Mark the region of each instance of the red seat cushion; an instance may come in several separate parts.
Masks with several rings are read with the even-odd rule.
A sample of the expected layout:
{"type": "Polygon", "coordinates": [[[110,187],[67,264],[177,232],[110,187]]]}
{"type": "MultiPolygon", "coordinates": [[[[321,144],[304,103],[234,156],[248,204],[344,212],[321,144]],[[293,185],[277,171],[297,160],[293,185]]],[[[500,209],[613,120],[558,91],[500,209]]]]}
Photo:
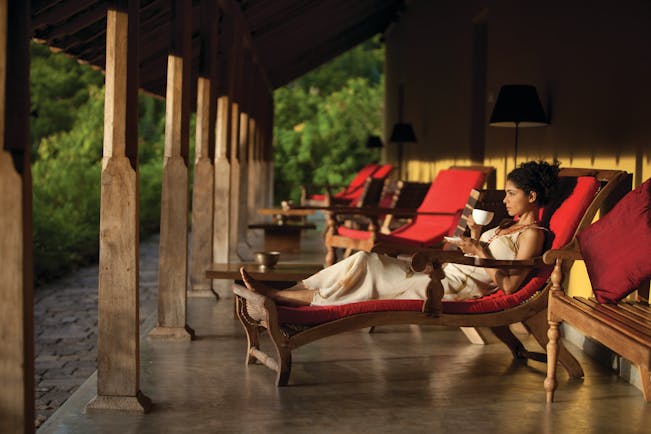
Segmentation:
{"type": "Polygon", "coordinates": [[[315,306],[299,307],[277,306],[277,309],[280,323],[286,323],[308,325],[314,325],[332,321],[349,316],[363,313],[389,311],[422,311],[423,300],[370,300],[365,301],[332,306],[315,306]]]}
{"type": "Polygon", "coordinates": [[[649,209],[651,204],[651,178],[629,193],[608,213],[578,235],[580,248],[592,286],[593,292],[600,303],[616,303],[638,287],[642,282],[651,278],[651,213],[649,209]]]}
{"type": "Polygon", "coordinates": [[[325,195],[321,194],[313,194],[309,196],[310,200],[326,201],[325,200],[325,195]]]}

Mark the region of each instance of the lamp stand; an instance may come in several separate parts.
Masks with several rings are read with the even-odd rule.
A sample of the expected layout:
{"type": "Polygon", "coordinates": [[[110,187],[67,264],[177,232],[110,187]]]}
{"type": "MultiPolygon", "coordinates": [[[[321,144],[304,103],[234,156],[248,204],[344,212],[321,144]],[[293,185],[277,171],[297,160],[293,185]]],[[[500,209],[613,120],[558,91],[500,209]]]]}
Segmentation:
{"type": "Polygon", "coordinates": [[[515,136],[514,153],[513,157],[514,161],[514,168],[518,167],[517,166],[518,145],[518,136],[519,126],[519,122],[515,122],[515,136]]]}
{"type": "Polygon", "coordinates": [[[398,144],[398,150],[397,148],[398,154],[398,179],[402,181],[402,174],[403,154],[403,143],[398,141],[397,146],[398,144]]]}

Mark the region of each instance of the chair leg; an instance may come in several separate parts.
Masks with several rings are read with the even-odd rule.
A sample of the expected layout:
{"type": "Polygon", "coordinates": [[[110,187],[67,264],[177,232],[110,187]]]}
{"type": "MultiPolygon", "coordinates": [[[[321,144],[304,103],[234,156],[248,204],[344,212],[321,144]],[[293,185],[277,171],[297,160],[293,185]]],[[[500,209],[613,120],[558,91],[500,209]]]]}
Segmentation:
{"type": "Polygon", "coordinates": [[[274,339],[270,331],[269,335],[271,339],[276,350],[277,356],[277,364],[275,368],[277,374],[276,379],[276,383],[277,387],[287,386],[291,372],[292,356],[290,350],[283,346],[278,344],[274,339]]]}
{"type": "MultiPolygon", "coordinates": [[[[548,341],[548,331],[549,325],[547,321],[547,311],[545,310],[537,313],[523,322],[524,324],[529,330],[542,348],[546,348],[548,341]]],[[[558,345],[558,360],[568,373],[571,378],[582,378],[584,374],[582,367],[576,359],[559,340],[558,345]]]]}
{"type": "Polygon", "coordinates": [[[487,344],[488,340],[484,333],[477,327],[459,327],[466,337],[472,344],[483,345],[487,344]]]}
{"type": "Polygon", "coordinates": [[[243,327],[247,338],[247,347],[245,361],[247,365],[255,363],[256,357],[252,354],[256,351],[252,351],[252,349],[259,350],[260,345],[259,342],[259,330],[257,325],[249,322],[243,312],[243,309],[246,309],[246,302],[239,297],[235,296],[235,301],[236,315],[243,327]]]}
{"type": "Polygon", "coordinates": [[[548,335],[547,350],[548,363],[547,364],[547,376],[544,382],[544,388],[546,392],[546,402],[550,403],[553,402],[554,394],[557,387],[556,372],[556,367],[558,359],[559,329],[558,331],[559,323],[549,320],[549,328],[547,334],[548,335]]]}
{"type": "Polygon", "coordinates": [[[641,365],[638,365],[638,369],[640,374],[641,381],[643,394],[644,398],[647,403],[651,403],[651,374],[650,370],[641,365]]]}
{"type": "Polygon", "coordinates": [[[326,254],[324,263],[325,267],[333,265],[337,260],[336,248],[332,246],[327,246],[326,250],[326,254]]]}
{"type": "Polygon", "coordinates": [[[525,351],[524,346],[516,336],[511,331],[508,326],[502,326],[500,327],[492,327],[491,330],[495,336],[509,348],[513,355],[514,359],[521,360],[527,358],[523,351],[525,351]]]}

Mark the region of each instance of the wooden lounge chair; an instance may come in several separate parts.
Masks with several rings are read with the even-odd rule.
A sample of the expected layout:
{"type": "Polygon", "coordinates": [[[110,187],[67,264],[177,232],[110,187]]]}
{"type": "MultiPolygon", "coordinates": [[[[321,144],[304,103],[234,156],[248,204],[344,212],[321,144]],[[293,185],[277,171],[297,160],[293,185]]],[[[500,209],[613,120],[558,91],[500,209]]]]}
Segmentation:
{"type": "MultiPolygon", "coordinates": [[[[432,263],[432,276],[441,275],[440,263],[452,262],[491,268],[508,268],[523,267],[531,269],[531,274],[519,291],[508,295],[499,289],[491,295],[477,299],[449,302],[442,302],[442,287],[433,280],[429,287],[427,300],[373,300],[335,306],[292,307],[277,305],[273,300],[238,286],[234,286],[238,316],[246,332],[248,341],[246,363],[251,364],[257,360],[277,372],[276,385],[287,385],[291,369],[291,354],[293,350],[313,341],[349,330],[387,324],[421,324],[466,327],[489,327],[510,349],[516,359],[546,360],[545,354],[528,351],[509,329],[508,325],[522,322],[544,349],[547,342],[547,303],[549,288],[548,279],[552,269],[538,257],[522,261],[489,260],[463,256],[459,251],[427,250],[413,256],[412,266],[416,271],[424,269],[426,263],[432,263]],[[275,349],[275,356],[269,356],[260,350],[259,330],[266,330],[275,349]]],[[[601,206],[622,191],[621,184],[630,183],[630,178],[625,172],[584,169],[571,169],[560,172],[562,176],[578,177],[571,194],[554,212],[550,221],[550,229],[555,234],[551,248],[559,248],[572,243],[577,232],[589,224],[601,206]]],[[[571,377],[583,377],[583,371],[575,358],[559,343],[558,348],[559,360],[571,377]]],[[[571,265],[571,260],[561,264],[566,272],[571,265]]]]}
{"type": "Polygon", "coordinates": [[[332,186],[325,186],[325,193],[319,194],[308,194],[307,187],[301,186],[301,206],[306,207],[325,207],[333,205],[346,205],[355,206],[362,193],[366,179],[370,177],[376,179],[385,180],[390,174],[394,167],[389,164],[382,165],[374,164],[366,164],[344,189],[336,193],[331,191],[332,186]]]}
{"type": "Polygon", "coordinates": [[[391,247],[401,250],[411,247],[416,248],[430,247],[442,244],[443,236],[452,234],[457,226],[471,190],[481,188],[486,179],[486,172],[475,169],[456,168],[442,170],[437,174],[420,206],[415,210],[393,210],[403,215],[411,213],[414,217],[411,222],[387,234],[380,233],[378,224],[371,224],[365,231],[338,225],[337,213],[349,213],[348,210],[329,210],[327,219],[328,227],[325,238],[326,252],[325,265],[331,265],[336,262],[336,248],[345,248],[347,254],[353,251],[371,251],[379,242],[387,248],[391,247]]]}

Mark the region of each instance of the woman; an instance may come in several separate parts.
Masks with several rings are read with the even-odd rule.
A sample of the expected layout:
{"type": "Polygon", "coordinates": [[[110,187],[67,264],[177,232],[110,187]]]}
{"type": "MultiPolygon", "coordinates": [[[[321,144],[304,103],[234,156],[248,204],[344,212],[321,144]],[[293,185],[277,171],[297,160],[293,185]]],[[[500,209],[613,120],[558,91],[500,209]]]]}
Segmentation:
{"type": "MultiPolygon", "coordinates": [[[[333,265],[285,290],[274,290],[253,279],[242,267],[241,272],[245,285],[251,290],[269,297],[279,303],[292,306],[333,305],[376,299],[425,299],[430,277],[425,273],[413,273],[406,261],[375,253],[359,252],[333,265]]],[[[546,230],[538,221],[541,207],[547,203],[558,183],[558,163],[551,164],[542,161],[523,163],[507,175],[504,203],[509,215],[518,218],[488,231],[479,238],[482,227],[469,218],[470,237],[462,237],[456,245],[466,254],[484,258],[525,260],[542,254],[546,230]]],[[[517,291],[527,276],[529,270],[521,269],[503,270],[448,263],[443,266],[444,277],[441,281],[444,289],[444,300],[459,300],[482,297],[501,287],[507,294],[517,291]]]]}

